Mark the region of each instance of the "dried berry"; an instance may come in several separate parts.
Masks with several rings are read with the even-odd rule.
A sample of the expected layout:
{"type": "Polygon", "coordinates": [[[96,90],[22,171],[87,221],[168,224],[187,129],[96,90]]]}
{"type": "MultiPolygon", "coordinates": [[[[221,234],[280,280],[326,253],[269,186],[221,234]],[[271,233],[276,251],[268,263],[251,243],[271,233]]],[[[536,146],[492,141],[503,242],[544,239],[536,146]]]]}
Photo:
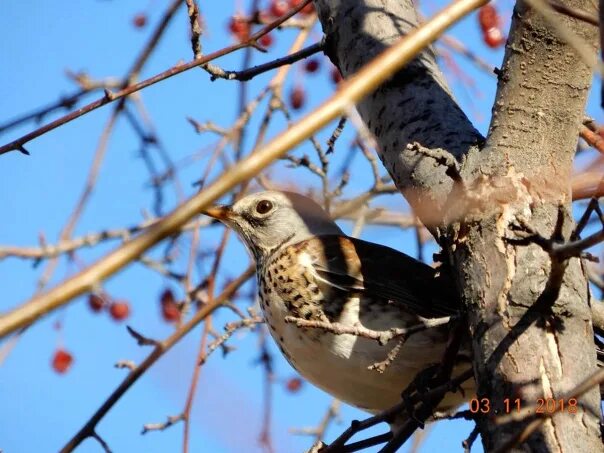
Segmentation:
{"type": "Polygon", "coordinates": [[[105,306],[105,300],[99,295],[93,293],[89,295],[88,300],[88,304],[90,308],[93,312],[100,312],[105,306]]]}
{"type": "Polygon", "coordinates": [[[264,47],[269,47],[272,45],[274,41],[273,37],[270,33],[264,35],[259,39],[259,43],[264,47]]]}
{"type": "Polygon", "coordinates": [[[129,317],[130,313],[130,307],[128,302],[122,301],[117,301],[112,303],[109,310],[111,316],[114,320],[118,321],[122,321],[129,317]]]}
{"type": "Polygon", "coordinates": [[[486,30],[483,35],[483,39],[486,45],[492,48],[496,48],[499,47],[505,43],[505,39],[502,32],[499,28],[491,28],[486,30]]]}
{"type": "Polygon", "coordinates": [[[286,383],[286,390],[290,392],[291,393],[297,393],[301,389],[303,382],[299,377],[293,377],[289,379],[288,379],[286,383]]]}
{"type": "Polygon", "coordinates": [[[145,27],[147,23],[147,16],[143,13],[137,13],[133,18],[132,22],[134,27],[139,29],[145,27]]]}
{"type": "Polygon", "coordinates": [[[334,66],[331,70],[330,75],[332,82],[337,85],[338,84],[343,80],[343,78],[339,70],[339,69],[334,66]]]}
{"type": "Polygon", "coordinates": [[[306,72],[310,73],[314,73],[319,69],[320,65],[320,63],[318,59],[311,59],[307,61],[306,62],[304,67],[306,72]]]}
{"type": "Polygon", "coordinates": [[[293,109],[297,110],[301,109],[304,105],[306,96],[303,88],[298,86],[293,89],[290,94],[290,104],[293,109]]]}
{"type": "Polygon", "coordinates": [[[489,29],[499,27],[500,23],[499,16],[495,7],[490,4],[487,4],[479,9],[478,18],[479,24],[483,32],[485,32],[489,29]]]}
{"type": "Polygon", "coordinates": [[[237,38],[241,41],[245,40],[249,37],[250,31],[250,26],[248,21],[244,18],[240,16],[232,16],[229,22],[228,28],[231,33],[237,38]]]}
{"type": "Polygon", "coordinates": [[[51,364],[53,369],[58,373],[62,374],[66,373],[69,369],[73,362],[73,356],[67,351],[60,348],[55,351],[55,353],[53,356],[51,364]]]}
{"type": "Polygon", "coordinates": [[[170,289],[165,289],[162,293],[160,297],[161,310],[164,320],[170,322],[176,322],[180,320],[181,316],[180,310],[173,293],[170,289]]]}
{"type": "Polygon", "coordinates": [[[270,9],[270,14],[274,16],[274,17],[278,17],[282,16],[288,12],[289,8],[287,2],[280,0],[274,0],[271,2],[270,9]]]}

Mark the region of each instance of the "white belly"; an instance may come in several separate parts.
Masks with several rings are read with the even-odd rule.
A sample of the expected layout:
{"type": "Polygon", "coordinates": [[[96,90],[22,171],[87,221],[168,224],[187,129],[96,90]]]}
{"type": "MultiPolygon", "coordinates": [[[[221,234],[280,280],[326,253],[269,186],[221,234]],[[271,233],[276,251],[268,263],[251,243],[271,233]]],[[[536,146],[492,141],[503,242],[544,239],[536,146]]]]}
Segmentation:
{"type": "MultiPolygon", "coordinates": [[[[445,342],[432,340],[434,336],[442,337],[442,332],[428,331],[412,335],[401,348],[396,358],[382,373],[368,368],[372,365],[384,360],[398,341],[394,340],[382,346],[377,341],[349,334],[336,335],[315,328],[303,329],[283,320],[288,313],[283,303],[277,296],[273,296],[267,306],[263,307],[270,332],[291,365],[310,382],[344,402],[371,412],[379,412],[400,402],[401,393],[411,382],[420,371],[441,361],[445,342]]],[[[344,325],[355,325],[359,318],[359,305],[358,301],[347,304],[338,322],[344,325]]],[[[455,406],[463,402],[463,398],[458,394],[453,394],[445,406],[455,406]]],[[[395,319],[382,329],[398,327],[395,319]]],[[[371,328],[376,329],[373,322],[371,328]]]]}

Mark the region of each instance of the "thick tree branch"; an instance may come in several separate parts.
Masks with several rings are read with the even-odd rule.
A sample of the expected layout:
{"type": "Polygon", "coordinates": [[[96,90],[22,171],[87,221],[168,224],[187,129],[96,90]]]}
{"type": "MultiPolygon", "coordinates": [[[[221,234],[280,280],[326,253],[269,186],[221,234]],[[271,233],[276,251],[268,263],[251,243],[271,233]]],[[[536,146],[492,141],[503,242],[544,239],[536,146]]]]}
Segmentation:
{"type": "MultiPolygon", "coordinates": [[[[529,402],[544,393],[554,396],[562,395],[596,368],[586,280],[577,258],[553,265],[548,254],[535,245],[521,247],[506,243],[506,237],[513,237],[510,226],[521,216],[526,216],[540,236],[567,243],[573,230],[570,190],[571,166],[592,74],[587,63],[592,64],[595,47],[595,28],[532,0],[539,12],[522,2],[517,3],[503,67],[499,74],[499,86],[486,148],[481,149],[482,139],[453,100],[429,48],[358,105],[360,114],[378,142],[380,156],[396,184],[438,240],[458,277],[458,284],[468,311],[479,394],[498,402],[517,394],[529,402]],[[414,142],[429,150],[452,155],[459,165],[459,176],[451,173],[450,159],[433,159],[430,152],[418,153],[406,146],[414,142]],[[465,193],[456,190],[455,177],[462,180],[465,193]]],[[[412,1],[380,0],[333,1],[315,0],[327,39],[328,55],[346,77],[354,75],[372,55],[418,25],[412,1]]],[[[596,391],[585,393],[581,414],[572,419],[546,421],[527,441],[531,451],[570,451],[601,450],[598,425],[599,399],[596,391]]],[[[488,416],[478,420],[486,450],[498,447],[517,432],[513,426],[498,427],[488,416]]],[[[565,10],[590,11],[590,3],[584,0],[564,0],[565,10]]]]}

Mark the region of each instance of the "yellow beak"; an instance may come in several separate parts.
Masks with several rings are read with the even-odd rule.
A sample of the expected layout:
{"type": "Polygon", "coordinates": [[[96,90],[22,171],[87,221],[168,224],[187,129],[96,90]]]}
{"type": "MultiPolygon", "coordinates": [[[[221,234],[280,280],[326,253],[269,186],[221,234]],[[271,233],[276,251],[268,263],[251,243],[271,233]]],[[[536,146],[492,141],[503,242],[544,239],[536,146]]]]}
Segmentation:
{"type": "Polygon", "coordinates": [[[232,211],[230,206],[222,205],[217,205],[208,208],[202,211],[202,213],[218,220],[228,220],[232,215],[232,211]]]}

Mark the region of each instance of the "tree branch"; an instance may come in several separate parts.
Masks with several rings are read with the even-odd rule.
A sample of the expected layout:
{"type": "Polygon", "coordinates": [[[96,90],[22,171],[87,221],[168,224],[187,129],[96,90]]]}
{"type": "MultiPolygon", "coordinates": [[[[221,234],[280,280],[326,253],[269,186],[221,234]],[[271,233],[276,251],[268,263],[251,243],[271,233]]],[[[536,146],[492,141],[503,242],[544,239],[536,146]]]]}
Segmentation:
{"type": "Polygon", "coordinates": [[[0,338],[31,323],[74,298],[89,291],[98,283],[115,273],[161,240],[171,235],[202,210],[241,182],[251,178],[277,158],[327,124],[345,113],[349,107],[370,93],[439,36],[452,24],[486,2],[486,0],[461,0],[448,6],[430,20],[407,35],[343,84],[340,90],[316,110],[275,138],[262,148],[237,163],[226,173],[205,189],[186,201],[144,233],[130,241],[74,276],[45,293],[35,297],[12,311],[0,317],[0,338]]]}
{"type": "Polygon", "coordinates": [[[254,266],[249,266],[245,272],[227,286],[219,296],[196,312],[190,320],[176,331],[167,339],[159,343],[144,361],[133,370],[127,376],[117,388],[85,424],[61,450],[61,453],[67,453],[72,451],[86,438],[94,435],[97,424],[137,380],[160,358],[189,332],[208,316],[223,304],[254,274],[255,270],[254,266]]]}

